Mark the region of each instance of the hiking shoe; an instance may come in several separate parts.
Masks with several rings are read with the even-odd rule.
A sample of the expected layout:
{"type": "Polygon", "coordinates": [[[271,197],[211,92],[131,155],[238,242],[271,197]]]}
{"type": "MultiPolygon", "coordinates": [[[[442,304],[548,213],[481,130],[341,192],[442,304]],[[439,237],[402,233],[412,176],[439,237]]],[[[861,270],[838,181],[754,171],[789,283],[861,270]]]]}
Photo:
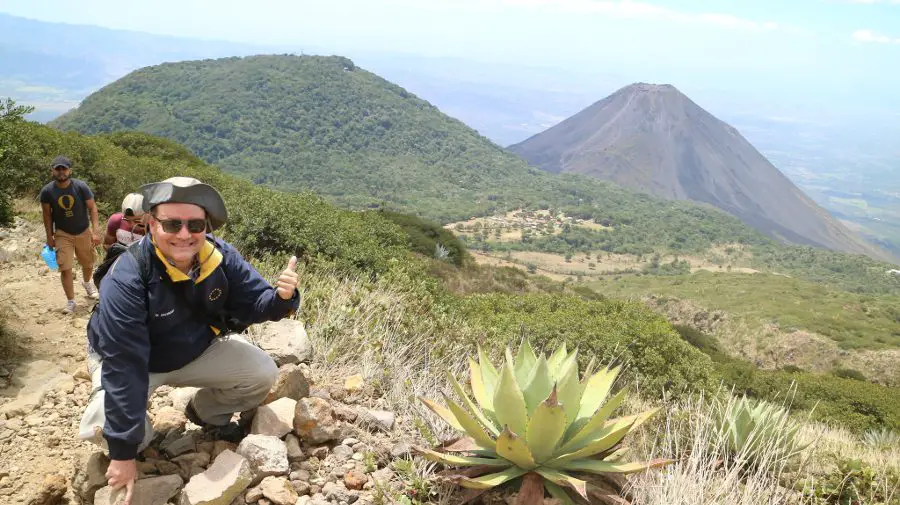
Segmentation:
{"type": "Polygon", "coordinates": [[[230,422],[225,425],[213,425],[202,420],[196,412],[191,400],[187,405],[184,413],[187,419],[192,423],[201,427],[202,432],[207,435],[216,440],[221,440],[238,443],[245,437],[245,429],[235,422],[230,422]]]}
{"type": "Polygon", "coordinates": [[[76,304],[75,300],[68,300],[66,305],[62,312],[65,314],[69,314],[74,313],[74,312],[76,308],[76,304]]]}
{"type": "Polygon", "coordinates": [[[96,287],[89,281],[83,281],[82,284],[86,292],[87,296],[93,299],[97,300],[100,296],[98,291],[96,287]]]}

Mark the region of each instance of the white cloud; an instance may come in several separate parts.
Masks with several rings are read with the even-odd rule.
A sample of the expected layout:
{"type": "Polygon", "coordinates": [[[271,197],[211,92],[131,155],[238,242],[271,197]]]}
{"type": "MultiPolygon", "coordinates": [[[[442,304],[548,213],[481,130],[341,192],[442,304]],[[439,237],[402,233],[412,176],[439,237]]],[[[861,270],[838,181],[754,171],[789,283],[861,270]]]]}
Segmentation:
{"type": "Polygon", "coordinates": [[[720,13],[687,13],[656,5],[630,0],[488,0],[481,4],[498,3],[508,6],[544,10],[569,14],[600,14],[612,17],[629,18],[652,18],[679,22],[703,24],[726,28],[736,28],[761,31],[769,31],[778,29],[779,25],[772,21],[760,22],[737,17],[733,15],[720,13]]]}
{"type": "Polygon", "coordinates": [[[864,29],[855,31],[852,35],[852,39],[858,42],[883,44],[896,43],[900,44],[900,38],[894,39],[888,36],[871,31],[873,30],[864,29]]]}

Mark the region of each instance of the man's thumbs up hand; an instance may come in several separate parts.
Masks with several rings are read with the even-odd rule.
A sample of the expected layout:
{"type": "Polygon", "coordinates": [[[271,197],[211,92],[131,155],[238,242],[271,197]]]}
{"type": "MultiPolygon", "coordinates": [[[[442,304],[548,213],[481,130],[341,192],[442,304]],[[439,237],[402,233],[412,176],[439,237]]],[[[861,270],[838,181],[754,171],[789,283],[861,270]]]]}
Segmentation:
{"type": "Polygon", "coordinates": [[[297,256],[292,256],[289,261],[287,266],[280,276],[276,284],[277,292],[279,297],[285,300],[292,298],[298,283],[298,277],[295,271],[297,260],[297,256]]]}

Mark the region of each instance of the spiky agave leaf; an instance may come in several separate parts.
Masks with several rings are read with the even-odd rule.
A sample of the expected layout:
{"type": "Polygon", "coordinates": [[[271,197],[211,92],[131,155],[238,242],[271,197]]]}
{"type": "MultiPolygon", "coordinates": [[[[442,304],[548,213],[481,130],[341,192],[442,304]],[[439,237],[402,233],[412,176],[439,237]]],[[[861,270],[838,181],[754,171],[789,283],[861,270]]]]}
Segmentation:
{"type": "Polygon", "coordinates": [[[427,406],[458,429],[467,433],[473,441],[463,445],[473,455],[448,455],[437,451],[419,452],[431,460],[467,469],[467,473],[451,473],[452,478],[463,487],[480,490],[498,485],[532,471],[543,478],[546,490],[566,504],[573,503],[568,490],[588,500],[587,482],[566,472],[600,473],[599,479],[610,479],[615,475],[645,470],[668,463],[660,460],[637,463],[625,462],[620,441],[656,411],[610,420],[611,415],[625,397],[625,389],[607,399],[620,367],[593,372],[593,359],[582,378],[578,371],[578,349],[569,354],[564,343],[548,358],[536,355],[525,339],[514,358],[509,347],[505,349],[503,363],[498,371],[479,346],[479,362],[469,359],[472,390],[476,402],[471,401],[453,376],[448,377],[463,405],[457,404],[446,398],[448,409],[423,399],[427,406]],[[490,473],[492,468],[506,468],[502,471],[490,473]]]}
{"type": "Polygon", "coordinates": [[[444,395],[446,404],[458,423],[468,435],[472,437],[479,446],[485,449],[494,450],[495,445],[493,440],[484,429],[479,421],[478,421],[464,409],[444,395]]]}
{"type": "Polygon", "coordinates": [[[472,414],[493,437],[499,436],[499,430],[492,420],[488,419],[478,406],[476,406],[468,396],[451,372],[448,371],[446,374],[454,390],[459,397],[470,414],[472,414]]]}
{"type": "Polygon", "coordinates": [[[551,392],[554,388],[554,380],[550,374],[549,367],[545,358],[542,355],[537,361],[533,370],[523,389],[523,395],[525,399],[528,416],[532,415],[534,411],[540,403],[546,400],[551,392]]]}
{"type": "Polygon", "coordinates": [[[494,398],[495,414],[500,425],[508,426],[514,433],[525,433],[527,426],[527,409],[523,394],[516,381],[511,363],[507,361],[500,369],[500,380],[494,398]]]}
{"type": "Polygon", "coordinates": [[[530,419],[526,435],[526,441],[535,461],[541,463],[551,459],[566,429],[566,421],[565,412],[558,402],[555,387],[548,398],[537,407],[530,419]]]}
{"type": "Polygon", "coordinates": [[[468,359],[470,368],[470,384],[476,401],[489,419],[496,422],[496,419],[493,412],[493,395],[488,395],[487,388],[483,376],[481,366],[471,357],[468,359]]]}
{"type": "Polygon", "coordinates": [[[442,453],[425,448],[413,447],[413,450],[429,460],[452,466],[477,466],[481,465],[502,468],[506,468],[514,465],[510,461],[500,458],[483,458],[442,453]]]}
{"type": "Polygon", "coordinates": [[[514,364],[515,370],[514,370],[516,378],[520,386],[524,386],[531,373],[532,370],[536,364],[537,358],[528,340],[524,339],[515,358],[514,364]]]}
{"type": "Polygon", "coordinates": [[[524,438],[517,435],[511,431],[507,425],[496,440],[496,453],[501,457],[511,462],[516,466],[528,470],[532,470],[537,466],[524,438]]]}

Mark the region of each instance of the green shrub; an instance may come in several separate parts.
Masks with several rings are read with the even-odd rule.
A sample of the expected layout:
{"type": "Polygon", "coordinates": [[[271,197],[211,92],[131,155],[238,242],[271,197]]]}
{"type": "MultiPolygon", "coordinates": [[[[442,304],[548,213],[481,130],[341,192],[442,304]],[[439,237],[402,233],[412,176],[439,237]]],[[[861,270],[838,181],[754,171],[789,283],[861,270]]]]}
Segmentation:
{"type": "Polygon", "coordinates": [[[472,259],[464,244],[450,231],[444,228],[438,223],[416,216],[380,209],[377,214],[399,226],[405,231],[409,239],[409,246],[411,250],[429,257],[434,256],[436,248],[440,247],[446,250],[448,260],[457,266],[462,266],[472,259]]]}
{"type": "Polygon", "coordinates": [[[836,458],[837,468],[822,478],[807,478],[797,484],[802,491],[802,495],[814,505],[895,504],[900,492],[900,471],[895,468],[890,468],[885,471],[880,471],[857,459],[851,459],[847,460],[836,458]]]}
{"type": "Polygon", "coordinates": [[[458,314],[481,331],[483,346],[499,351],[509,340],[517,338],[524,332],[537,345],[547,348],[556,347],[564,342],[572,348],[579,347],[585,355],[593,355],[603,362],[614,361],[625,365],[625,377],[629,380],[638,379],[645,394],[658,395],[665,390],[675,394],[687,390],[712,388],[714,381],[710,359],[681,339],[666,321],[639,303],[609,300],[587,300],[574,295],[554,295],[532,294],[517,296],[497,294],[467,296],[457,304],[458,314]]]}
{"type": "Polygon", "coordinates": [[[714,337],[688,325],[676,324],[673,327],[683,339],[693,346],[707,354],[721,351],[717,341],[714,337]]]}
{"type": "Polygon", "coordinates": [[[831,371],[831,374],[837,377],[856,380],[858,381],[867,382],[868,380],[863,373],[857,370],[848,368],[838,368],[831,371]]]}
{"type": "Polygon", "coordinates": [[[34,123],[23,123],[15,140],[17,149],[4,161],[4,176],[16,181],[15,191],[33,196],[49,178],[49,162],[58,154],[64,154],[74,160],[73,176],[86,181],[94,191],[100,212],[106,216],[117,210],[124,195],[135,190],[142,184],[178,175],[189,175],[212,185],[222,193],[229,209],[229,223],[220,233],[248,255],[275,253],[283,255],[295,254],[308,264],[326,260],[346,271],[376,275],[387,271],[390,262],[407,256],[407,237],[401,228],[374,213],[358,213],[338,209],[312,193],[291,194],[264,188],[222,173],[216,168],[202,163],[185,149],[171,142],[140,133],[120,133],[97,138],[68,133],[62,133],[34,123]]]}
{"type": "Polygon", "coordinates": [[[838,377],[829,374],[760,370],[750,363],[731,358],[725,359],[720,358],[716,362],[715,368],[727,387],[734,386],[736,394],[745,394],[753,398],[779,402],[783,400],[785,391],[790,390],[792,384],[796,384],[796,392],[791,403],[791,410],[811,411],[815,407],[811,419],[837,423],[856,433],[862,433],[868,429],[883,427],[900,430],[900,390],[876,384],[838,377]]]}

